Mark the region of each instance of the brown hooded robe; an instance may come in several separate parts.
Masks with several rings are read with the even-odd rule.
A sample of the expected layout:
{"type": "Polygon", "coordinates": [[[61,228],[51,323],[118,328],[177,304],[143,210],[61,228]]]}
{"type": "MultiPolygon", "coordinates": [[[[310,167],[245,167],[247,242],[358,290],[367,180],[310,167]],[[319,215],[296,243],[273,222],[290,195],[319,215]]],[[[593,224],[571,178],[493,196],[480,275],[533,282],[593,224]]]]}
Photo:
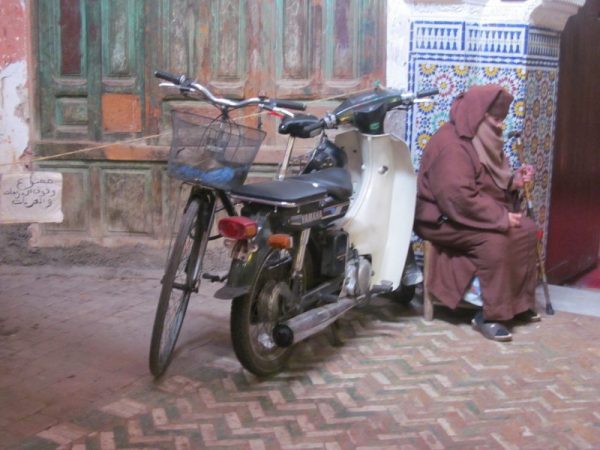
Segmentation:
{"type": "Polygon", "coordinates": [[[419,172],[415,227],[416,234],[436,245],[429,262],[430,272],[427,282],[429,291],[447,306],[454,308],[458,305],[473,276],[479,276],[483,300],[484,320],[509,320],[519,313],[535,308],[536,262],[536,231],[534,223],[523,215],[520,227],[509,227],[508,212],[515,212],[513,194],[497,187],[486,167],[482,165],[471,141],[487,111],[501,95],[508,95],[499,85],[474,86],[456,99],[452,105],[449,122],[445,124],[433,135],[424,152],[419,172]]]}

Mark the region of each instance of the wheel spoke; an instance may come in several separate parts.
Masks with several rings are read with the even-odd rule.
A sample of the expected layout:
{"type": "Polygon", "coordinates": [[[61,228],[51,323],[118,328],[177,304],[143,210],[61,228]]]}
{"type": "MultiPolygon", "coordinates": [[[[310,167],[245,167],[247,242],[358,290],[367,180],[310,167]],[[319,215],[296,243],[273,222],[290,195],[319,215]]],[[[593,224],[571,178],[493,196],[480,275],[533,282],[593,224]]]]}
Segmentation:
{"type": "MultiPolygon", "coordinates": [[[[175,282],[179,282],[179,284],[183,284],[186,280],[187,282],[188,267],[190,260],[189,258],[194,242],[192,238],[188,236],[185,242],[180,262],[176,272],[175,278],[175,282]]],[[[191,226],[195,227],[195,223],[191,226]]]]}
{"type": "Polygon", "coordinates": [[[203,234],[198,219],[201,205],[199,200],[192,200],[188,206],[173,248],[162,283],[162,287],[153,330],[150,357],[150,367],[153,374],[158,377],[166,370],[179,335],[189,300],[190,295],[196,284],[197,270],[201,257],[200,252],[203,247],[201,240],[203,234]]]}
{"type": "MultiPolygon", "coordinates": [[[[185,305],[185,297],[189,294],[185,293],[180,293],[178,300],[170,302],[164,321],[163,332],[161,340],[161,354],[166,349],[169,353],[174,345],[181,325],[176,322],[178,322],[183,320],[182,310],[185,305]]],[[[172,295],[177,293],[172,292],[172,295]]]]}
{"type": "Polygon", "coordinates": [[[274,374],[282,370],[291,352],[291,348],[277,346],[273,338],[272,333],[275,326],[289,317],[285,314],[288,309],[282,291],[290,289],[291,255],[273,251],[267,256],[259,269],[251,291],[246,295],[235,298],[232,305],[231,328],[233,346],[237,357],[244,367],[251,372],[259,376],[266,376],[274,374]]]}
{"type": "Polygon", "coordinates": [[[277,346],[274,341],[272,335],[272,331],[276,325],[280,318],[280,311],[282,310],[280,290],[276,281],[270,281],[264,284],[264,287],[256,298],[256,303],[253,308],[254,312],[254,319],[251,323],[250,328],[250,333],[252,337],[252,342],[257,352],[266,358],[275,358],[285,350],[277,346]]]}

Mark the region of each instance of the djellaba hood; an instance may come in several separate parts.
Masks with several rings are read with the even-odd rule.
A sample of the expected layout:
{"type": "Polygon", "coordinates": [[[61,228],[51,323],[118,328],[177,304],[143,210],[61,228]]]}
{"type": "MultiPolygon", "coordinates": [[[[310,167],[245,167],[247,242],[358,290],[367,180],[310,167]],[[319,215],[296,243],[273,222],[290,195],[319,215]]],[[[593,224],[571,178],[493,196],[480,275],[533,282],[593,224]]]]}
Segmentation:
{"type": "Polygon", "coordinates": [[[452,105],[450,113],[450,122],[454,125],[458,135],[461,137],[470,139],[474,137],[478,127],[484,118],[487,111],[499,118],[503,119],[508,115],[509,107],[513,100],[513,96],[509,93],[500,85],[488,84],[490,85],[479,85],[473,86],[466,91],[457,96],[452,105]]]}

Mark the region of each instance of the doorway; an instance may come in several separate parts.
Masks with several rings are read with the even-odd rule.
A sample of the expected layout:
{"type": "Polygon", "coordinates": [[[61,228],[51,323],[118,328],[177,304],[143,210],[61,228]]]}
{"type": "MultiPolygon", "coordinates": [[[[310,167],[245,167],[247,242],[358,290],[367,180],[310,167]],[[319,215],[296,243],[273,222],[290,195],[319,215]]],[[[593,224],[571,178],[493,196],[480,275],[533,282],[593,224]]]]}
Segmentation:
{"type": "Polygon", "coordinates": [[[600,78],[600,34],[600,0],[588,0],[577,15],[570,17],[561,36],[555,152],[554,156],[548,232],[547,260],[546,264],[548,278],[551,283],[562,284],[570,281],[597,266],[600,250],[600,89],[598,85],[600,78]]]}

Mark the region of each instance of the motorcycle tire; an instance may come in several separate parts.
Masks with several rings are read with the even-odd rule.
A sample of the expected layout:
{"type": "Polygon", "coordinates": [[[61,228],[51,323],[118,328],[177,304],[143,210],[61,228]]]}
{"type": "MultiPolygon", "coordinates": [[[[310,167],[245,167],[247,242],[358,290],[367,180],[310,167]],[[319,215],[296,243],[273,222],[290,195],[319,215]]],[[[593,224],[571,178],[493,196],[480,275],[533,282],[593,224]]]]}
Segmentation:
{"type": "Polygon", "coordinates": [[[406,285],[400,284],[400,286],[395,290],[384,296],[394,301],[403,305],[407,305],[411,302],[415,295],[416,285],[412,285],[408,286],[406,285]]]}
{"type": "Polygon", "coordinates": [[[273,251],[266,258],[258,272],[256,279],[250,293],[233,299],[230,319],[232,344],[236,355],[242,366],[252,373],[260,377],[270,376],[281,371],[285,365],[291,353],[291,348],[278,347],[273,340],[272,331],[284,312],[281,307],[282,303],[277,292],[277,286],[279,282],[287,283],[290,277],[291,267],[291,260],[285,264],[277,264],[280,257],[278,252],[273,251]]]}

